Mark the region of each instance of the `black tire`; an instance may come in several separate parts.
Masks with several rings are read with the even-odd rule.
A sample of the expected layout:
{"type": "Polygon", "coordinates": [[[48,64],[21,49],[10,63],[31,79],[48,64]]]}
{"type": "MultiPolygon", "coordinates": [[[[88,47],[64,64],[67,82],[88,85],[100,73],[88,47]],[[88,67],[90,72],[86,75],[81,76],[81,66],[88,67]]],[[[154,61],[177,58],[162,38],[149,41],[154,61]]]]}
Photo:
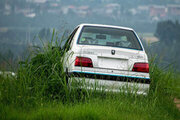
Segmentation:
{"type": "Polygon", "coordinates": [[[66,67],[66,83],[68,86],[69,80],[68,67],[67,69],[66,67]]]}

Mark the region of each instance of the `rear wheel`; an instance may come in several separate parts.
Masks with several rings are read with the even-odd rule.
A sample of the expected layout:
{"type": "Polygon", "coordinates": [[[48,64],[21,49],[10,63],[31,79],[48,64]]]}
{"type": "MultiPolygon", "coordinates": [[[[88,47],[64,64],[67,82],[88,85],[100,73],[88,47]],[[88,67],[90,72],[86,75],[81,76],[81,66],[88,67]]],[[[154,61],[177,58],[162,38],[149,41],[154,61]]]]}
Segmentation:
{"type": "Polygon", "coordinates": [[[68,68],[66,68],[66,83],[68,87],[69,79],[68,68]]]}

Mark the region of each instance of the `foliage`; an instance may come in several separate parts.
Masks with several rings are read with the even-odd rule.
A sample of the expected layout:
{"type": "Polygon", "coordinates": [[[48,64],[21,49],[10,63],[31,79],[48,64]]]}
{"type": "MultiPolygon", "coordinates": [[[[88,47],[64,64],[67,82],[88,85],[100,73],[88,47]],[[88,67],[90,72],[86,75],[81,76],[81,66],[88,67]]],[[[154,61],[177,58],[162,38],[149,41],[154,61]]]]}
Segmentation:
{"type": "Polygon", "coordinates": [[[149,50],[158,55],[159,60],[160,58],[161,63],[159,63],[163,66],[167,66],[170,65],[174,67],[176,68],[174,69],[180,70],[180,58],[179,54],[180,48],[179,49],[180,41],[180,35],[179,33],[180,29],[180,25],[178,21],[175,22],[171,21],[162,21],[157,24],[157,28],[155,34],[155,36],[159,38],[159,42],[151,45],[149,50]]]}
{"type": "Polygon", "coordinates": [[[155,36],[159,38],[160,40],[160,42],[170,45],[170,46],[174,44],[172,43],[175,43],[180,44],[180,35],[179,33],[180,29],[180,25],[178,21],[174,22],[169,20],[170,21],[164,21],[160,22],[157,24],[157,28],[155,34],[155,36]]]}
{"type": "Polygon", "coordinates": [[[42,40],[43,38],[43,41],[51,39],[50,38],[50,29],[43,28],[39,33],[39,36],[42,40]]]}
{"type": "Polygon", "coordinates": [[[0,53],[0,70],[8,70],[6,71],[10,70],[14,70],[12,71],[16,70],[11,68],[14,67],[14,68],[18,66],[16,66],[17,64],[17,60],[14,56],[14,55],[11,50],[9,50],[4,53],[0,53]]]}

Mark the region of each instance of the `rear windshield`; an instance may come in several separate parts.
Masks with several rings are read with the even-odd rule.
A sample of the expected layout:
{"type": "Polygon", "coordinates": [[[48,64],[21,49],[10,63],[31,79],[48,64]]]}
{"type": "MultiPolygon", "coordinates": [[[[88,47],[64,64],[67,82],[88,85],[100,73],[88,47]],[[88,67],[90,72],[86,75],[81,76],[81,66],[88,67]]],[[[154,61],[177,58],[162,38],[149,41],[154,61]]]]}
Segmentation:
{"type": "Polygon", "coordinates": [[[116,28],[102,27],[86,26],[82,28],[81,34],[79,38],[78,43],[78,44],[89,45],[109,46],[122,48],[126,48],[133,49],[142,50],[142,48],[136,36],[133,31],[120,29],[116,28]]]}

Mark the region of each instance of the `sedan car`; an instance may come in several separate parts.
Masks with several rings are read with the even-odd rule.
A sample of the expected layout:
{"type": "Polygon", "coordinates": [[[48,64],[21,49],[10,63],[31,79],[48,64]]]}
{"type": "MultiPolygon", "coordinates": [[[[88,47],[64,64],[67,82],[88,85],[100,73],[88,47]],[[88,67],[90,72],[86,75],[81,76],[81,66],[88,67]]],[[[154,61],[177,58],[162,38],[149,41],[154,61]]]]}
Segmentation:
{"type": "MultiPolygon", "coordinates": [[[[147,94],[149,88],[150,82],[149,67],[147,55],[139,38],[133,29],[125,27],[115,26],[110,25],[90,24],[82,24],[77,26],[71,34],[69,38],[66,43],[67,47],[65,67],[68,74],[72,77],[85,82],[88,89],[94,89],[94,86],[96,86],[96,90],[101,90],[117,92],[124,88],[130,88],[131,90],[135,88],[136,93],[141,94],[147,94]]],[[[75,79],[69,79],[69,82],[73,80],[75,79]]]]}

